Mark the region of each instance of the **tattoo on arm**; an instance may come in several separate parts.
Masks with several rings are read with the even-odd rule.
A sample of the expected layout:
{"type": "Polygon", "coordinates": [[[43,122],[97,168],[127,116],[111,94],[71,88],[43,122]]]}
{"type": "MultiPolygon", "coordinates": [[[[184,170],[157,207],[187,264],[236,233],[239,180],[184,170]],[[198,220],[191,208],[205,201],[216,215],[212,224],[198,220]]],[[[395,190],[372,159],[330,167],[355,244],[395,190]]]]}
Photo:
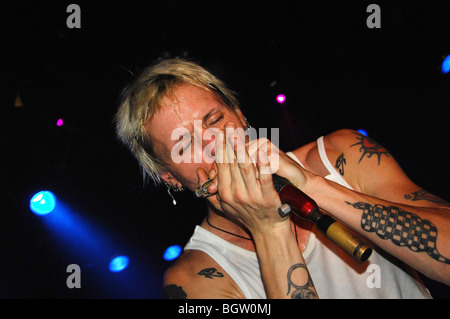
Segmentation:
{"type": "Polygon", "coordinates": [[[423,200],[435,203],[437,204],[448,205],[449,203],[443,199],[437,196],[432,194],[426,190],[425,189],[421,189],[421,190],[404,195],[404,198],[408,200],[415,201],[423,200]]]}
{"type": "Polygon", "coordinates": [[[358,163],[360,163],[363,158],[367,155],[367,159],[375,155],[378,157],[378,165],[380,165],[381,155],[385,155],[390,158],[390,155],[387,149],[386,149],[376,142],[368,137],[358,133],[352,132],[357,135],[358,142],[350,146],[351,147],[358,145],[360,145],[360,152],[362,152],[363,153],[358,163]]]}
{"type": "Polygon", "coordinates": [[[174,284],[171,284],[164,287],[164,292],[165,298],[170,299],[187,299],[187,295],[184,291],[181,286],[178,286],[174,284]]]}
{"type": "MultiPolygon", "coordinates": [[[[178,286],[174,284],[170,284],[170,285],[165,286],[163,290],[164,292],[165,298],[170,299],[187,299],[187,295],[186,293],[181,286],[178,286]]],[[[213,277],[224,277],[224,275],[220,272],[219,272],[214,268],[205,268],[198,273],[198,275],[203,276],[207,278],[213,279],[213,277]]]]}
{"type": "Polygon", "coordinates": [[[289,270],[287,275],[288,285],[288,290],[287,295],[288,295],[292,286],[295,290],[292,292],[291,299],[316,299],[317,296],[314,290],[309,289],[310,287],[314,287],[312,280],[306,267],[306,265],[299,263],[292,265],[289,270]],[[301,268],[306,271],[307,277],[307,282],[303,285],[298,285],[294,284],[291,278],[294,270],[301,268]]]}
{"type": "Polygon", "coordinates": [[[224,277],[224,275],[220,272],[216,271],[218,270],[214,268],[206,268],[197,273],[197,274],[201,276],[205,276],[206,278],[213,279],[213,277],[224,277]]]}
{"type": "Polygon", "coordinates": [[[344,153],[342,153],[337,159],[335,165],[336,168],[343,177],[344,174],[344,165],[346,164],[346,160],[344,156],[344,153]]]}
{"type": "Polygon", "coordinates": [[[392,243],[398,246],[404,246],[415,252],[426,252],[432,258],[442,263],[450,264],[450,260],[440,254],[436,248],[436,243],[438,231],[435,225],[428,220],[421,218],[415,214],[405,211],[399,207],[389,206],[387,207],[380,204],[372,205],[363,202],[351,203],[346,201],[347,204],[363,211],[361,222],[361,227],[368,232],[375,232],[378,237],[385,240],[390,239],[392,243]]]}

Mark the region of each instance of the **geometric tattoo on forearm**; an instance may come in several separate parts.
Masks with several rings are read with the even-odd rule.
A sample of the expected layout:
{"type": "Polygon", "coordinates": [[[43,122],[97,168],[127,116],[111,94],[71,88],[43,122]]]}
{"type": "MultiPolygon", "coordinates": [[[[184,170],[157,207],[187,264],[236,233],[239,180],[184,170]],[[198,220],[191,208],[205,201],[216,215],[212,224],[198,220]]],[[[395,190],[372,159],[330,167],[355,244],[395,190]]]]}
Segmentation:
{"type": "Polygon", "coordinates": [[[288,295],[292,287],[296,290],[292,292],[291,299],[316,299],[317,297],[316,293],[312,290],[307,288],[314,287],[312,280],[306,267],[306,265],[299,263],[298,264],[294,264],[289,270],[287,275],[288,285],[288,290],[287,295],[288,295]],[[293,271],[298,268],[303,268],[306,272],[308,277],[305,285],[298,285],[294,284],[291,277],[293,272],[293,271]]]}
{"type": "Polygon", "coordinates": [[[415,252],[426,252],[432,258],[442,263],[450,264],[450,260],[440,254],[436,248],[436,243],[438,231],[435,225],[428,220],[423,219],[415,214],[405,211],[399,207],[389,206],[387,207],[380,204],[373,205],[363,202],[351,203],[346,201],[347,204],[363,211],[361,222],[361,227],[368,232],[375,232],[378,237],[385,240],[390,239],[396,246],[404,246],[415,252]]]}

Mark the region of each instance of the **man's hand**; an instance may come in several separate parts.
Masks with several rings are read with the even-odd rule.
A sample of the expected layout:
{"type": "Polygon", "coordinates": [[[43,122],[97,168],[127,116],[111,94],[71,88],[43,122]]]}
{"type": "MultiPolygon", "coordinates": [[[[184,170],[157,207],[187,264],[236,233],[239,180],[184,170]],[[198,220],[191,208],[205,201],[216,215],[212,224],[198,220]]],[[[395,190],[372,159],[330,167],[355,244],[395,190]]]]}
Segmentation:
{"type": "Polygon", "coordinates": [[[233,126],[227,125],[225,132],[219,132],[216,138],[216,163],[217,173],[215,178],[218,182],[215,184],[217,195],[215,196],[220,206],[220,210],[227,214],[230,219],[237,221],[248,229],[251,233],[265,231],[278,226],[285,225],[289,226],[289,222],[288,218],[282,218],[278,215],[277,210],[281,203],[280,199],[273,186],[269,158],[265,152],[261,150],[256,151],[256,158],[252,159],[248,152],[248,149],[243,138],[237,134],[233,126]]]}
{"type": "MultiPolygon", "coordinates": [[[[289,156],[280,150],[269,140],[265,138],[257,139],[243,144],[244,137],[234,133],[236,132],[233,124],[230,123],[225,129],[225,136],[220,140],[216,140],[216,161],[209,172],[200,167],[197,171],[198,182],[200,186],[209,179],[214,178],[208,189],[209,194],[217,194],[219,190],[218,184],[219,180],[218,169],[221,161],[224,165],[221,167],[228,169],[228,176],[240,177],[240,185],[247,185],[252,191],[256,182],[260,183],[259,176],[263,173],[267,178],[272,174],[276,174],[287,179],[297,187],[305,191],[308,187],[310,178],[313,174],[303,168],[289,156]],[[229,135],[232,135],[232,139],[226,138],[227,130],[229,135]],[[243,175],[247,179],[247,184],[242,179],[243,175]],[[217,159],[220,155],[220,160],[217,159]]],[[[218,200],[220,196],[209,196],[209,201],[217,210],[223,210],[218,200]]],[[[235,182],[228,186],[234,187],[235,182]]]]}

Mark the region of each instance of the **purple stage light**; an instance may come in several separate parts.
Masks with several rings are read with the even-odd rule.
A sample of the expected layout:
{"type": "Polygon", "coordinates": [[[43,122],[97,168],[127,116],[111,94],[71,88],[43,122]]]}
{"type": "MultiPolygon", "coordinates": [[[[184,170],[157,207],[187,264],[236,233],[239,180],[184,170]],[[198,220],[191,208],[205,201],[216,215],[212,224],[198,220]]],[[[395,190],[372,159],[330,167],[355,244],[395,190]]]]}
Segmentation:
{"type": "Polygon", "coordinates": [[[63,125],[63,121],[61,118],[57,120],[56,124],[58,127],[63,125]]]}
{"type": "Polygon", "coordinates": [[[285,95],[281,94],[279,94],[276,98],[277,102],[281,104],[285,102],[286,100],[286,99],[285,95]]]}

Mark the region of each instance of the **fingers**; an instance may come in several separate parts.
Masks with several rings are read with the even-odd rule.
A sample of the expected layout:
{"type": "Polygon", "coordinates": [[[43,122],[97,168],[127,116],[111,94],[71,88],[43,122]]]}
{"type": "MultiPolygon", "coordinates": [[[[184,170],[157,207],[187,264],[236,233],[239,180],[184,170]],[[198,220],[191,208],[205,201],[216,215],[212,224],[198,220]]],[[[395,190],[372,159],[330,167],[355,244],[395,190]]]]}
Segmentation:
{"type": "Polygon", "coordinates": [[[198,182],[198,186],[199,186],[206,182],[209,178],[208,174],[204,168],[198,168],[196,171],[198,182]]]}
{"type": "Polygon", "coordinates": [[[252,161],[247,150],[244,139],[239,136],[238,139],[238,145],[235,151],[236,156],[237,160],[237,165],[239,169],[239,172],[244,183],[247,188],[252,191],[257,191],[258,189],[257,173],[256,168],[254,162],[257,161],[252,161]]]}
{"type": "Polygon", "coordinates": [[[260,150],[257,154],[257,163],[259,174],[259,178],[261,191],[263,196],[268,196],[273,194],[274,190],[273,184],[272,173],[270,168],[270,164],[269,159],[266,152],[260,150]]]}
{"type": "Polygon", "coordinates": [[[279,151],[268,139],[260,139],[249,143],[247,148],[244,140],[236,131],[235,126],[226,124],[225,129],[225,134],[221,130],[216,137],[216,152],[217,174],[216,185],[211,185],[208,191],[212,193],[217,191],[222,199],[232,198],[237,199],[237,202],[246,201],[255,202],[255,198],[259,198],[259,196],[273,196],[276,192],[273,187],[272,175],[279,167],[271,168],[272,160],[278,163],[279,151]],[[254,155],[253,158],[249,154],[249,148],[254,155]],[[272,154],[269,157],[268,153],[272,154]]]}
{"type": "Polygon", "coordinates": [[[236,129],[234,125],[226,126],[226,152],[229,172],[232,180],[232,186],[234,189],[238,188],[240,192],[247,193],[257,191],[258,185],[256,177],[256,169],[247,151],[247,148],[245,142],[245,136],[243,130],[236,129]]]}
{"type": "Polygon", "coordinates": [[[214,179],[208,187],[208,193],[212,194],[217,193],[218,189],[217,186],[218,182],[217,165],[214,161],[212,168],[211,166],[211,168],[209,173],[208,176],[209,179],[214,179]]]}
{"type": "Polygon", "coordinates": [[[269,161],[270,166],[272,173],[276,173],[278,171],[279,165],[280,150],[269,140],[266,138],[262,138],[250,141],[248,145],[248,151],[252,159],[256,164],[258,153],[260,150],[267,154],[269,161]]]}

